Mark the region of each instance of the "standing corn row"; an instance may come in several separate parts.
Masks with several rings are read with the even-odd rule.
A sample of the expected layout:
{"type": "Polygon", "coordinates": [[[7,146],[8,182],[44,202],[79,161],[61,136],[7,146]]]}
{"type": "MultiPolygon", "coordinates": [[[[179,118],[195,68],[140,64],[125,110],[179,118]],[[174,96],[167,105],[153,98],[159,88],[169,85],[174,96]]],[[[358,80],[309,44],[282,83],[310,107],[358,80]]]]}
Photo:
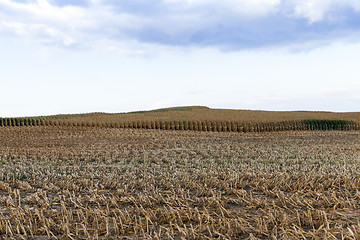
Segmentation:
{"type": "Polygon", "coordinates": [[[107,123],[109,122],[74,122],[63,120],[40,118],[0,118],[0,127],[25,126],[61,126],[84,127],[100,127],[123,128],[148,129],[168,130],[195,131],[229,132],[262,132],[285,131],[323,130],[360,130],[360,123],[351,121],[339,120],[310,120],[294,121],[272,122],[241,122],[219,121],[139,121],[115,122],[107,123]]]}

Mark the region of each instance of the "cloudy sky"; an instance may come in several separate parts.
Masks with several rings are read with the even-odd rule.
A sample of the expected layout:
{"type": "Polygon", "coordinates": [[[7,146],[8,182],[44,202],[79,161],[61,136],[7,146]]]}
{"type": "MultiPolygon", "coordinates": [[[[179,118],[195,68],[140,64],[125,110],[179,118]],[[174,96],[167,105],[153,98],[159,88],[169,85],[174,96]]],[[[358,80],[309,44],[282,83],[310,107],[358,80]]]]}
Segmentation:
{"type": "Polygon", "coordinates": [[[0,0],[0,112],[0,116],[22,116],[88,112],[122,112],[174,106],[201,105],[217,108],[277,110],[356,111],[360,111],[360,0],[109,0],[0,0]]]}

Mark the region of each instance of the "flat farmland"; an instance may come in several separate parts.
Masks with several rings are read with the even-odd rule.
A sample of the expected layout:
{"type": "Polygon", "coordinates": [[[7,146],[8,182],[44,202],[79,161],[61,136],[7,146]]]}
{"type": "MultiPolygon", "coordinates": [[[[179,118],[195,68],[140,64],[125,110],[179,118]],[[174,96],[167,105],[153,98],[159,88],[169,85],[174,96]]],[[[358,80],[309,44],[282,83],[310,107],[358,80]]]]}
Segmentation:
{"type": "Polygon", "coordinates": [[[360,239],[360,131],[291,131],[264,133],[173,131],[143,129],[53,126],[0,127],[0,235],[6,238],[61,239],[278,239],[360,239]]]}

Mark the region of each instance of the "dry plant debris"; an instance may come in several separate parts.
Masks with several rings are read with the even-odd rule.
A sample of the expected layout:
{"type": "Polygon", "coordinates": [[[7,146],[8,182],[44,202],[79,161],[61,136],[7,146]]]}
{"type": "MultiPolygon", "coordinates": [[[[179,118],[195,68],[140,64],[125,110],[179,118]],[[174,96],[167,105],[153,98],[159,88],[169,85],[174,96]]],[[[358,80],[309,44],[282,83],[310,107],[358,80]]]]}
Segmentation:
{"type": "Polygon", "coordinates": [[[79,127],[0,127],[0,235],[5,238],[24,239],[58,238],[63,239],[279,239],[360,239],[360,131],[321,131],[299,132],[257,133],[202,132],[79,127]]]}

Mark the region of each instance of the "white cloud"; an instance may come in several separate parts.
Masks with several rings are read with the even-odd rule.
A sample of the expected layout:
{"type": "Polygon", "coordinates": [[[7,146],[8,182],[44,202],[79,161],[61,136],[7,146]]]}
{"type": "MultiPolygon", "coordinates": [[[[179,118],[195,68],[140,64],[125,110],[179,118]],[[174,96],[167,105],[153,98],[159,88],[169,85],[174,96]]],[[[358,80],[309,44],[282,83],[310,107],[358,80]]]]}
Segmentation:
{"type": "Polygon", "coordinates": [[[323,19],[324,14],[330,9],[331,5],[332,5],[330,1],[325,1],[309,0],[305,0],[295,5],[294,10],[295,14],[300,17],[303,17],[309,20],[310,23],[313,23],[323,19]]]}
{"type": "Polygon", "coordinates": [[[59,34],[57,30],[46,26],[47,25],[41,24],[28,24],[20,22],[16,22],[12,21],[10,22],[6,21],[2,21],[0,24],[4,30],[9,30],[7,31],[13,32],[20,37],[24,37],[25,38],[30,37],[34,35],[44,34],[49,36],[51,37],[55,37],[59,34]]]}
{"type": "Polygon", "coordinates": [[[75,40],[67,34],[58,30],[58,29],[48,26],[44,24],[30,24],[19,22],[12,22],[2,21],[0,24],[0,29],[2,29],[15,34],[25,41],[33,41],[43,43],[60,43],[66,46],[69,46],[77,42],[75,40]]]}
{"type": "Polygon", "coordinates": [[[79,7],[71,6],[62,7],[62,8],[51,5],[47,0],[41,0],[33,1],[30,3],[25,4],[21,3],[14,2],[10,0],[0,0],[0,4],[14,11],[16,11],[45,20],[58,21],[62,22],[71,20],[75,22],[84,18],[85,14],[85,10],[79,7]]]}
{"type": "Polygon", "coordinates": [[[291,0],[293,11],[296,16],[305,18],[310,22],[308,23],[313,23],[318,22],[324,20],[325,16],[331,12],[335,12],[340,9],[345,8],[351,8],[356,11],[360,11],[360,1],[356,0],[291,0]]]}
{"type": "Polygon", "coordinates": [[[182,4],[188,7],[209,7],[215,10],[226,10],[231,12],[235,12],[244,16],[258,16],[265,15],[276,10],[277,6],[281,3],[281,0],[224,0],[220,1],[214,0],[164,0],[165,3],[175,4],[182,4]]]}
{"type": "Polygon", "coordinates": [[[118,14],[114,12],[110,8],[94,2],[93,6],[89,8],[70,6],[61,7],[52,5],[46,0],[29,1],[26,3],[20,3],[9,0],[0,0],[0,11],[3,20],[0,24],[0,30],[10,32],[18,36],[23,40],[27,41],[42,42],[60,44],[64,46],[70,46],[76,44],[88,47],[93,45],[95,41],[104,38],[108,38],[112,34],[117,33],[118,29],[131,28],[135,29],[138,22],[137,18],[130,14],[126,13],[122,13],[118,14]],[[7,10],[2,13],[1,7],[7,10]]]}
{"type": "Polygon", "coordinates": [[[280,0],[224,0],[223,2],[227,7],[232,8],[237,12],[246,16],[259,16],[266,15],[277,10],[277,8],[281,2],[280,0]]]}
{"type": "Polygon", "coordinates": [[[335,38],[347,38],[358,31],[354,26],[344,30],[340,24],[336,25],[336,21],[346,22],[352,16],[342,16],[341,10],[350,9],[360,12],[360,0],[205,0],[150,0],[142,1],[124,0],[120,1],[92,0],[82,6],[61,6],[53,5],[51,0],[32,0],[24,1],[0,0],[0,33],[10,32],[21,40],[45,43],[63,47],[74,46],[89,48],[97,48],[103,46],[107,49],[122,49],[118,52],[143,52],[148,44],[189,48],[195,46],[220,48],[225,50],[295,45],[307,45],[312,42],[328,42],[335,38]],[[312,23],[325,23],[322,29],[318,24],[316,29],[312,27],[312,23]],[[119,42],[110,46],[105,46],[99,43],[108,42],[119,42]],[[136,47],[127,51],[125,42],[130,42],[129,48],[136,47]],[[329,20],[335,22],[330,28],[327,24],[329,20]],[[305,27],[306,22],[311,23],[305,27]]]}

